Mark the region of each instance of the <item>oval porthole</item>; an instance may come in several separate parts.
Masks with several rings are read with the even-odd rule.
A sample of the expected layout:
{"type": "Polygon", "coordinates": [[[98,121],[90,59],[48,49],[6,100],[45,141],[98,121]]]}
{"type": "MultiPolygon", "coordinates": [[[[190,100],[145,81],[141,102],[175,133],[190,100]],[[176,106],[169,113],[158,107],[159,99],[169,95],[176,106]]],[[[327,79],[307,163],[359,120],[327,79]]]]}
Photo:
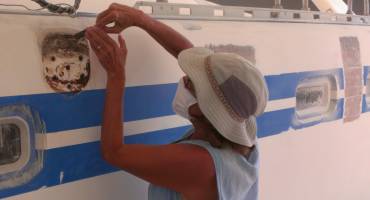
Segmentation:
{"type": "Polygon", "coordinates": [[[29,129],[27,123],[22,119],[18,117],[12,117],[8,118],[0,118],[0,174],[3,174],[22,169],[28,162],[30,157],[30,144],[29,129]]]}
{"type": "Polygon", "coordinates": [[[20,130],[18,126],[12,123],[10,124],[0,124],[0,166],[11,164],[15,162],[20,158],[21,154],[21,138],[20,130]]]}
{"type": "Polygon", "coordinates": [[[35,112],[29,107],[25,105],[12,105],[10,106],[4,106],[0,107],[0,190],[17,186],[27,183],[40,172],[43,166],[43,150],[36,147],[37,139],[37,134],[41,134],[44,133],[44,126],[37,113],[35,112]]]}
{"type": "Polygon", "coordinates": [[[305,124],[314,122],[318,122],[332,115],[335,110],[337,103],[337,88],[336,79],[332,76],[328,75],[328,76],[313,77],[305,79],[299,83],[296,89],[296,105],[295,109],[296,123],[301,124],[305,124]]]}

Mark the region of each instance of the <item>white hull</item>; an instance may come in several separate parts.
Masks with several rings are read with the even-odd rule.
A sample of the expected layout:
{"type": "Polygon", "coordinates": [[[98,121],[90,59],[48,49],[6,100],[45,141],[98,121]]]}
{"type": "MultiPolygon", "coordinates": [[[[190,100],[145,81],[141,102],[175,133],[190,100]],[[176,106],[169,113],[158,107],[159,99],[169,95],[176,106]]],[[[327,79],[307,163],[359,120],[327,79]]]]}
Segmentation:
{"type": "MultiPolygon", "coordinates": [[[[370,136],[368,128],[370,119],[369,108],[366,102],[366,86],[362,79],[367,77],[368,67],[370,63],[370,27],[352,25],[274,22],[238,21],[175,19],[165,19],[160,20],[176,29],[192,41],[195,46],[208,46],[229,50],[235,47],[243,47],[245,51],[239,52],[253,60],[268,80],[270,92],[270,98],[265,115],[259,118],[259,140],[261,156],[260,165],[260,200],[276,199],[299,200],[325,199],[346,200],[350,199],[369,200],[370,168],[370,136]],[[297,119],[295,114],[296,100],[295,90],[304,79],[331,75],[335,80],[335,91],[332,97],[335,101],[335,111],[331,115],[324,113],[314,118],[297,119]],[[360,56],[356,66],[349,66],[340,38],[355,38],[359,43],[360,56]],[[345,88],[356,87],[361,83],[361,94],[350,96],[345,88]],[[361,69],[356,75],[347,73],[347,69],[361,69]],[[360,96],[361,102],[349,103],[350,99],[360,96]]],[[[46,124],[46,134],[36,135],[36,148],[44,152],[44,164],[40,174],[28,183],[15,188],[0,190],[0,198],[5,197],[10,200],[45,199],[87,199],[91,200],[108,199],[145,199],[147,184],[125,173],[109,167],[100,158],[97,141],[99,140],[101,105],[94,105],[101,103],[106,77],[95,56],[91,54],[91,76],[88,84],[80,94],[66,97],[56,92],[44,81],[40,49],[40,37],[51,31],[78,31],[94,23],[94,17],[83,17],[73,18],[50,16],[0,14],[0,27],[7,27],[0,29],[0,106],[19,103],[28,105],[40,113],[40,117],[46,124]],[[97,111],[91,111],[95,106],[97,111]]],[[[129,52],[127,66],[127,86],[131,96],[128,101],[128,107],[146,107],[137,111],[129,109],[125,126],[125,131],[131,142],[157,143],[166,143],[180,137],[182,132],[186,130],[189,123],[174,115],[170,110],[170,97],[174,95],[177,81],[183,74],[177,65],[177,61],[143,31],[136,28],[131,28],[123,32],[129,52]],[[149,98],[148,94],[157,95],[154,99],[134,99],[138,97],[149,98]]]]}

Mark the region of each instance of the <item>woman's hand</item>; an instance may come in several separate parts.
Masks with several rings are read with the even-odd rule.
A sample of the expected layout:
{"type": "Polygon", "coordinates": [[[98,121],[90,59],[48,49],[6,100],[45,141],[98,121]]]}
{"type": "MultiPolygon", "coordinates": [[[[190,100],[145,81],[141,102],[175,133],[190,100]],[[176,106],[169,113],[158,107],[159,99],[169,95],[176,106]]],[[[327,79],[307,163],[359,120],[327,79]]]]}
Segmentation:
{"type": "Polygon", "coordinates": [[[112,3],[108,9],[99,14],[96,21],[96,25],[100,27],[104,30],[109,33],[119,33],[125,29],[131,26],[139,26],[144,15],[145,14],[141,11],[137,9],[127,6],[115,3],[112,3]],[[115,23],[113,27],[108,27],[106,26],[111,23],[115,23]]]}
{"type": "Polygon", "coordinates": [[[125,42],[123,38],[119,35],[118,39],[119,41],[119,47],[113,39],[109,37],[105,31],[100,28],[96,27],[91,27],[86,30],[86,36],[89,41],[91,46],[93,50],[97,56],[100,62],[106,71],[108,76],[108,80],[112,80],[120,82],[123,85],[125,81],[125,65],[127,54],[127,50],[125,42]]]}

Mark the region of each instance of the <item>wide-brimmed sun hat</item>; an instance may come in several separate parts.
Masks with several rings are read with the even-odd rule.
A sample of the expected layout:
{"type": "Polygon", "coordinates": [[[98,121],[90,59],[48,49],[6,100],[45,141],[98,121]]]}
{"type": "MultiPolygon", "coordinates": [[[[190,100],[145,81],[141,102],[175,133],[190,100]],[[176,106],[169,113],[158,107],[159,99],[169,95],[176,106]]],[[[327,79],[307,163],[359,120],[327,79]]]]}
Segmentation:
{"type": "Polygon", "coordinates": [[[216,53],[206,48],[196,47],[182,51],[179,55],[178,62],[181,68],[194,84],[197,101],[201,110],[205,116],[223,137],[235,143],[251,147],[256,143],[256,134],[257,130],[256,117],[263,113],[268,100],[268,90],[262,73],[250,62],[237,54],[229,53],[216,53]]]}

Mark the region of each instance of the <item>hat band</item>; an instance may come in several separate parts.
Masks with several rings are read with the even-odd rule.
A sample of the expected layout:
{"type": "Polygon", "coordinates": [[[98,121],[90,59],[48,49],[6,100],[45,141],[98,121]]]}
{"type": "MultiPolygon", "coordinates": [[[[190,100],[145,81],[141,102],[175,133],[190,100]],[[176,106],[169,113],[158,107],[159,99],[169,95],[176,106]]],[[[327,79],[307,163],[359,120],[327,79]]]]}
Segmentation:
{"type": "Polygon", "coordinates": [[[218,98],[222,103],[226,109],[227,111],[233,119],[241,123],[245,121],[245,118],[242,117],[236,113],[228,102],[222,91],[219,86],[217,81],[211,69],[210,62],[210,57],[208,56],[205,60],[205,67],[207,76],[212,87],[218,98]]]}

